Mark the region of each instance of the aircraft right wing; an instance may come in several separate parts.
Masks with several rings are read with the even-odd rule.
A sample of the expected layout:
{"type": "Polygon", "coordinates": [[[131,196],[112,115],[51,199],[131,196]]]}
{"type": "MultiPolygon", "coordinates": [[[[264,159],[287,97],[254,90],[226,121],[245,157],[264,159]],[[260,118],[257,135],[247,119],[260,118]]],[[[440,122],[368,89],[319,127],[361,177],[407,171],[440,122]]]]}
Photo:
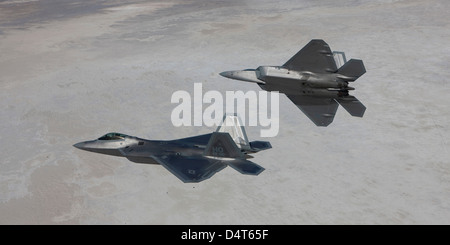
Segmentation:
{"type": "Polygon", "coordinates": [[[160,155],[156,156],[152,156],[152,158],[163,166],[182,181],[188,183],[200,182],[209,178],[227,166],[226,164],[222,163],[222,161],[201,156],[192,157],[188,157],[175,155],[160,155]]]}
{"type": "Polygon", "coordinates": [[[174,140],[174,141],[178,141],[182,142],[191,143],[197,145],[206,145],[209,141],[211,137],[212,134],[210,133],[208,134],[200,135],[191,137],[174,140]]]}
{"type": "Polygon", "coordinates": [[[336,72],[337,68],[334,58],[329,46],[325,41],[318,39],[312,40],[305,46],[296,54],[283,65],[284,66],[291,70],[306,71],[321,73],[336,72]]]}
{"type": "Polygon", "coordinates": [[[287,95],[288,98],[307,116],[318,126],[328,126],[333,120],[337,110],[339,104],[332,98],[328,98],[314,97],[298,95],[287,95]]]}

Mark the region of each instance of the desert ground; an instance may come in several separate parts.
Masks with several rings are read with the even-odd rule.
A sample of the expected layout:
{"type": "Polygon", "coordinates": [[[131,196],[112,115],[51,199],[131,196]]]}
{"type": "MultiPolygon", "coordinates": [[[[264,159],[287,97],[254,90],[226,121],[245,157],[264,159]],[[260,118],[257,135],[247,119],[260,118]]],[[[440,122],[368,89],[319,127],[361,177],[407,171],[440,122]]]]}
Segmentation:
{"type": "Polygon", "coordinates": [[[254,0],[234,1],[182,0],[160,1],[119,0],[112,1],[2,0],[0,6],[0,224],[450,224],[450,82],[450,2],[446,0],[422,0],[258,1],[254,0]],[[122,158],[82,151],[71,146],[78,142],[97,138],[108,132],[119,132],[149,139],[174,139],[212,132],[215,128],[203,126],[176,127],[171,124],[171,112],[176,105],[171,102],[171,95],[178,90],[193,92],[193,83],[202,83],[203,91],[261,91],[258,85],[227,79],[218,74],[223,71],[257,67],[261,65],[281,65],[312,39],[323,39],[335,50],[344,51],[348,58],[363,59],[367,72],[353,84],[356,90],[351,92],[368,108],[363,118],[351,117],[341,106],[331,126],[318,128],[285,96],[280,93],[279,130],[277,137],[261,138],[259,126],[246,128],[249,140],[269,140],[274,148],[255,155],[254,161],[266,169],[258,176],[245,176],[228,167],[204,182],[186,185],[161,166],[136,164],[122,158]]]}

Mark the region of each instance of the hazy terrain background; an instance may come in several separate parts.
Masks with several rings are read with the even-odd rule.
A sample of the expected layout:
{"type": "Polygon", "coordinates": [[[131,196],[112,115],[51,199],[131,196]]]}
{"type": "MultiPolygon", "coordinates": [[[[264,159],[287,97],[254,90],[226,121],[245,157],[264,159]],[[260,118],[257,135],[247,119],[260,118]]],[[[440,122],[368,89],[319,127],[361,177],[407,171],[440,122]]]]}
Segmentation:
{"type": "Polygon", "coordinates": [[[450,154],[449,149],[450,125],[450,2],[446,0],[421,0],[399,1],[392,0],[292,1],[138,1],[0,0],[0,224],[450,224],[450,154]],[[196,184],[184,184],[161,166],[133,164],[125,159],[81,151],[73,147],[73,143],[96,138],[111,131],[153,139],[173,139],[212,132],[216,128],[200,127],[173,127],[169,116],[176,105],[170,103],[171,94],[178,89],[193,93],[193,83],[202,82],[204,91],[250,90],[261,91],[257,85],[227,79],[218,75],[221,71],[282,64],[312,39],[324,39],[333,50],[345,51],[347,57],[364,60],[367,71],[354,85],[353,94],[367,106],[363,119],[352,117],[340,107],[333,123],[325,128],[316,127],[285,95],[280,95],[280,133],[274,138],[259,138],[259,127],[246,127],[250,140],[270,140],[274,148],[260,153],[252,160],[267,169],[257,177],[241,175],[230,167],[206,181],[196,184]]]}

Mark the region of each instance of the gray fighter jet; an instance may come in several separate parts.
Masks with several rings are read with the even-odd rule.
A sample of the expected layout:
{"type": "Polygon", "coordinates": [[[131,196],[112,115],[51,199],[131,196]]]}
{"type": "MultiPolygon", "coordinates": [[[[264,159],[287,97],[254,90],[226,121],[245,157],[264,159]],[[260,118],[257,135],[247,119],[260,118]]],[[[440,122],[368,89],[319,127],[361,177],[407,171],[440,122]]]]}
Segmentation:
{"type": "Polygon", "coordinates": [[[263,89],[267,91],[278,91],[284,94],[318,126],[328,126],[333,120],[339,104],[345,108],[352,116],[362,117],[366,108],[360,101],[353,96],[349,95],[349,91],[355,89],[347,85],[349,82],[353,82],[366,72],[364,65],[362,60],[352,59],[346,62],[345,55],[343,57],[345,64],[339,68],[337,67],[334,56],[329,47],[323,40],[312,40],[282,66],[260,66],[256,69],[249,69],[237,71],[228,71],[220,73],[222,76],[233,79],[256,83],[263,89]]]}
{"type": "Polygon", "coordinates": [[[248,154],[250,154],[271,148],[271,143],[264,141],[255,141],[249,142],[244,128],[240,123],[239,119],[236,115],[225,116],[222,123],[215,132],[208,134],[174,140],[147,140],[136,137],[118,133],[109,133],[95,140],[82,142],[73,145],[77,148],[88,151],[110,155],[125,157],[132,162],[148,164],[160,164],[184,182],[199,182],[209,178],[227,166],[230,166],[241,173],[251,175],[257,175],[262,172],[265,168],[245,159],[253,157],[248,154]]]}

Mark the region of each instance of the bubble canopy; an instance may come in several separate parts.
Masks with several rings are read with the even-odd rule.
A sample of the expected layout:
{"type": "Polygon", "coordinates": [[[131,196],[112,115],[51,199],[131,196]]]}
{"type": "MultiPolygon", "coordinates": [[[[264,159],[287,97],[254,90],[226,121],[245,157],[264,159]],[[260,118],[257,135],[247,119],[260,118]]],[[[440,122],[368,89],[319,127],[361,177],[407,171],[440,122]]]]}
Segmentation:
{"type": "Polygon", "coordinates": [[[110,133],[106,134],[99,138],[97,139],[100,140],[125,140],[123,139],[129,135],[127,135],[119,133],[111,132],[113,133],[110,133]]]}

